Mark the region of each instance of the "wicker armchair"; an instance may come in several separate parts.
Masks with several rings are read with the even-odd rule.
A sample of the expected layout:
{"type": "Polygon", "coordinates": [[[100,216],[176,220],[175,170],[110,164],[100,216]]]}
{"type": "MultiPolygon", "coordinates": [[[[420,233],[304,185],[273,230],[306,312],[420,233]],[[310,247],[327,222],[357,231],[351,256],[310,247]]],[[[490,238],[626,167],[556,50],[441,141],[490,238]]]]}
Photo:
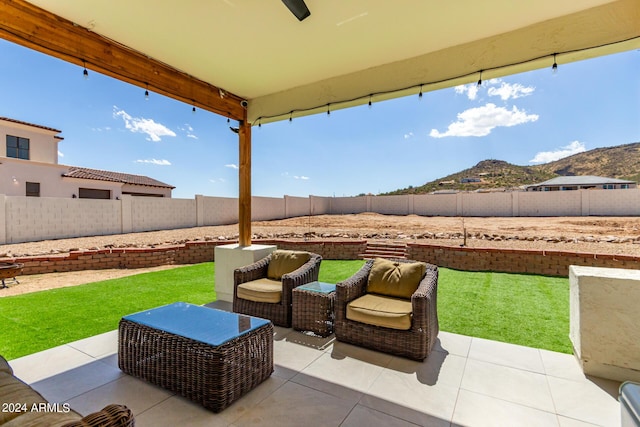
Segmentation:
{"type": "MultiPolygon", "coordinates": [[[[334,327],[337,340],[416,360],[424,360],[430,353],[436,340],[439,329],[437,313],[437,294],[438,270],[436,266],[431,264],[426,264],[426,270],[417,288],[410,298],[411,307],[410,320],[410,326],[408,330],[394,329],[347,319],[347,307],[349,303],[366,294],[369,277],[375,260],[369,260],[357,273],[347,280],[336,285],[335,315],[335,322],[334,327]]],[[[405,260],[392,260],[393,262],[404,263],[412,262],[405,260]]]]}
{"type": "Polygon", "coordinates": [[[266,257],[250,265],[234,270],[234,285],[233,312],[240,313],[271,320],[274,325],[286,327],[291,327],[292,321],[292,290],[297,287],[310,282],[317,281],[322,257],[317,254],[305,252],[283,251],[276,251],[266,257]],[[238,293],[239,286],[243,284],[262,282],[275,282],[268,278],[269,266],[274,258],[285,252],[296,254],[308,254],[308,260],[298,268],[282,275],[279,279],[279,302],[266,302],[247,299],[238,293]]]}

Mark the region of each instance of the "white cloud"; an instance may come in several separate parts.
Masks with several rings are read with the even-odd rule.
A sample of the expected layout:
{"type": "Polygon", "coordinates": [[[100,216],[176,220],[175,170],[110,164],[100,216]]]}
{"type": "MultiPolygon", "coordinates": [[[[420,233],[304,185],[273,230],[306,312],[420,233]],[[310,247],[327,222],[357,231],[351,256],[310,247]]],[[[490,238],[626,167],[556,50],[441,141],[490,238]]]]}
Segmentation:
{"type": "MultiPolygon", "coordinates": [[[[499,87],[489,87],[488,92],[488,96],[499,96],[504,101],[511,99],[515,99],[526,96],[531,95],[535,91],[535,87],[527,86],[526,87],[518,83],[513,84],[502,82],[499,87]]],[[[500,81],[497,79],[496,83],[500,81]]]]}
{"type": "Polygon", "coordinates": [[[178,127],[178,129],[186,133],[186,135],[188,138],[197,139],[195,140],[199,139],[195,134],[192,126],[188,124],[186,124],[182,127],[178,127]]]}
{"type": "Polygon", "coordinates": [[[135,161],[137,163],[142,163],[158,165],[164,166],[171,165],[171,164],[168,160],[164,159],[160,160],[156,159],[140,159],[135,161]]]}
{"type": "Polygon", "coordinates": [[[226,181],[226,180],[222,178],[217,178],[219,179],[209,179],[209,182],[214,183],[225,183],[226,181]]]}
{"type": "Polygon", "coordinates": [[[412,132],[408,132],[410,133],[404,134],[404,139],[408,139],[413,137],[414,134],[412,132]]]}
{"type": "Polygon", "coordinates": [[[111,129],[111,127],[107,127],[109,126],[102,128],[91,128],[92,131],[100,132],[105,131],[110,131],[111,129]]]}
{"type": "Polygon", "coordinates": [[[310,178],[306,176],[293,176],[294,179],[305,180],[309,180],[310,178]]]}
{"type": "Polygon", "coordinates": [[[499,127],[509,127],[529,122],[534,122],[540,117],[535,114],[527,114],[524,110],[520,110],[514,105],[511,110],[503,107],[497,107],[495,104],[489,103],[484,106],[469,109],[462,112],[457,115],[457,121],[450,124],[446,132],[441,132],[435,129],[431,129],[430,136],[435,138],[439,138],[451,136],[477,136],[477,137],[489,135],[494,128],[499,127]]]}
{"type": "Polygon", "coordinates": [[[587,151],[586,150],[585,144],[576,140],[565,146],[553,151],[539,152],[528,162],[533,163],[546,163],[550,162],[579,153],[587,151]]]}
{"type": "Polygon", "coordinates": [[[59,157],[64,157],[64,155],[61,151],[57,151],[59,152],[57,153],[59,157]]]}
{"type": "Polygon", "coordinates": [[[237,165],[233,164],[227,164],[224,166],[232,169],[236,169],[236,170],[240,168],[237,165]]]}
{"type": "Polygon", "coordinates": [[[467,85],[461,85],[457,86],[454,88],[456,93],[459,94],[466,94],[467,98],[471,100],[475,100],[477,96],[478,90],[479,89],[477,85],[478,84],[469,84],[467,85]]]}
{"type": "Polygon", "coordinates": [[[142,133],[148,135],[148,139],[155,142],[160,141],[162,136],[170,136],[175,137],[176,133],[161,124],[156,122],[152,119],[141,118],[133,117],[123,110],[119,110],[118,107],[114,106],[113,111],[113,117],[116,118],[120,117],[124,122],[127,129],[134,133],[142,133]]]}

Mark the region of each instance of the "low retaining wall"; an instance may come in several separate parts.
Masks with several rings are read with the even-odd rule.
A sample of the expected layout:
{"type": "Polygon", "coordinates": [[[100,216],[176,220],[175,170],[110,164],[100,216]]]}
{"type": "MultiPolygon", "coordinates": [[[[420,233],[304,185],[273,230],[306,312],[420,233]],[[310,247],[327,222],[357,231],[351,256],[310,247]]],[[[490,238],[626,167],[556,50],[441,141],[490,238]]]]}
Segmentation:
{"type": "MultiPolygon", "coordinates": [[[[570,265],[617,268],[640,269],[640,257],[620,255],[597,254],[555,251],[458,247],[413,243],[408,243],[408,259],[430,262],[441,267],[470,271],[489,271],[513,273],[524,273],[568,277],[570,265]]],[[[46,256],[3,258],[0,262],[17,262],[24,263],[23,275],[59,272],[121,268],[140,268],[164,265],[183,264],[193,264],[214,261],[215,246],[236,243],[229,241],[197,241],[178,245],[153,248],[120,248],[97,250],[74,251],[66,254],[46,256]]],[[[320,254],[324,259],[341,260],[356,260],[366,249],[366,240],[317,241],[260,240],[254,244],[276,245],[279,249],[304,250],[320,254]]]]}

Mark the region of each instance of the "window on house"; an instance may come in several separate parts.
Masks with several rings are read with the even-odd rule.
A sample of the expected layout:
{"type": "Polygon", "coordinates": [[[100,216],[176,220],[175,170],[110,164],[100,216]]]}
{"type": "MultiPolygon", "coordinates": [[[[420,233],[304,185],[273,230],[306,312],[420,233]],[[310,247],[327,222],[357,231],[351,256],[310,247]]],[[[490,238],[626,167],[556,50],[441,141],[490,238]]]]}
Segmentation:
{"type": "Polygon", "coordinates": [[[26,182],[26,196],[35,197],[40,197],[40,183],[28,182],[26,182]]]}
{"type": "Polygon", "coordinates": [[[622,184],[620,188],[623,189],[629,189],[629,185],[627,184],[622,184]]]}
{"type": "Polygon", "coordinates": [[[606,184],[602,186],[604,187],[602,188],[607,189],[615,189],[615,185],[613,184],[606,184]]]}
{"type": "Polygon", "coordinates": [[[100,199],[111,199],[111,190],[92,189],[84,188],[79,188],[79,198],[100,199]]]}
{"type": "Polygon", "coordinates": [[[29,139],[10,135],[6,135],[6,156],[14,158],[29,160],[29,139]]]}

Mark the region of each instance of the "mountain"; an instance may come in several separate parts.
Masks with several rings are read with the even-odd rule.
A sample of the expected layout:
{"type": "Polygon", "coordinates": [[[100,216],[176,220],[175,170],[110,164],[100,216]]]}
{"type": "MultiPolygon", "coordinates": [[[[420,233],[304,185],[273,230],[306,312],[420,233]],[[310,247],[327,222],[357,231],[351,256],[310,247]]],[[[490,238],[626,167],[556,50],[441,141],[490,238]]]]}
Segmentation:
{"type": "Polygon", "coordinates": [[[461,191],[475,191],[481,189],[512,189],[541,182],[559,176],[592,175],[636,181],[640,181],[640,142],[628,144],[595,149],[580,153],[549,163],[532,166],[517,166],[501,160],[484,160],[470,168],[424,184],[418,187],[410,187],[393,191],[385,194],[389,195],[408,194],[421,194],[436,191],[456,190],[461,191]]]}

